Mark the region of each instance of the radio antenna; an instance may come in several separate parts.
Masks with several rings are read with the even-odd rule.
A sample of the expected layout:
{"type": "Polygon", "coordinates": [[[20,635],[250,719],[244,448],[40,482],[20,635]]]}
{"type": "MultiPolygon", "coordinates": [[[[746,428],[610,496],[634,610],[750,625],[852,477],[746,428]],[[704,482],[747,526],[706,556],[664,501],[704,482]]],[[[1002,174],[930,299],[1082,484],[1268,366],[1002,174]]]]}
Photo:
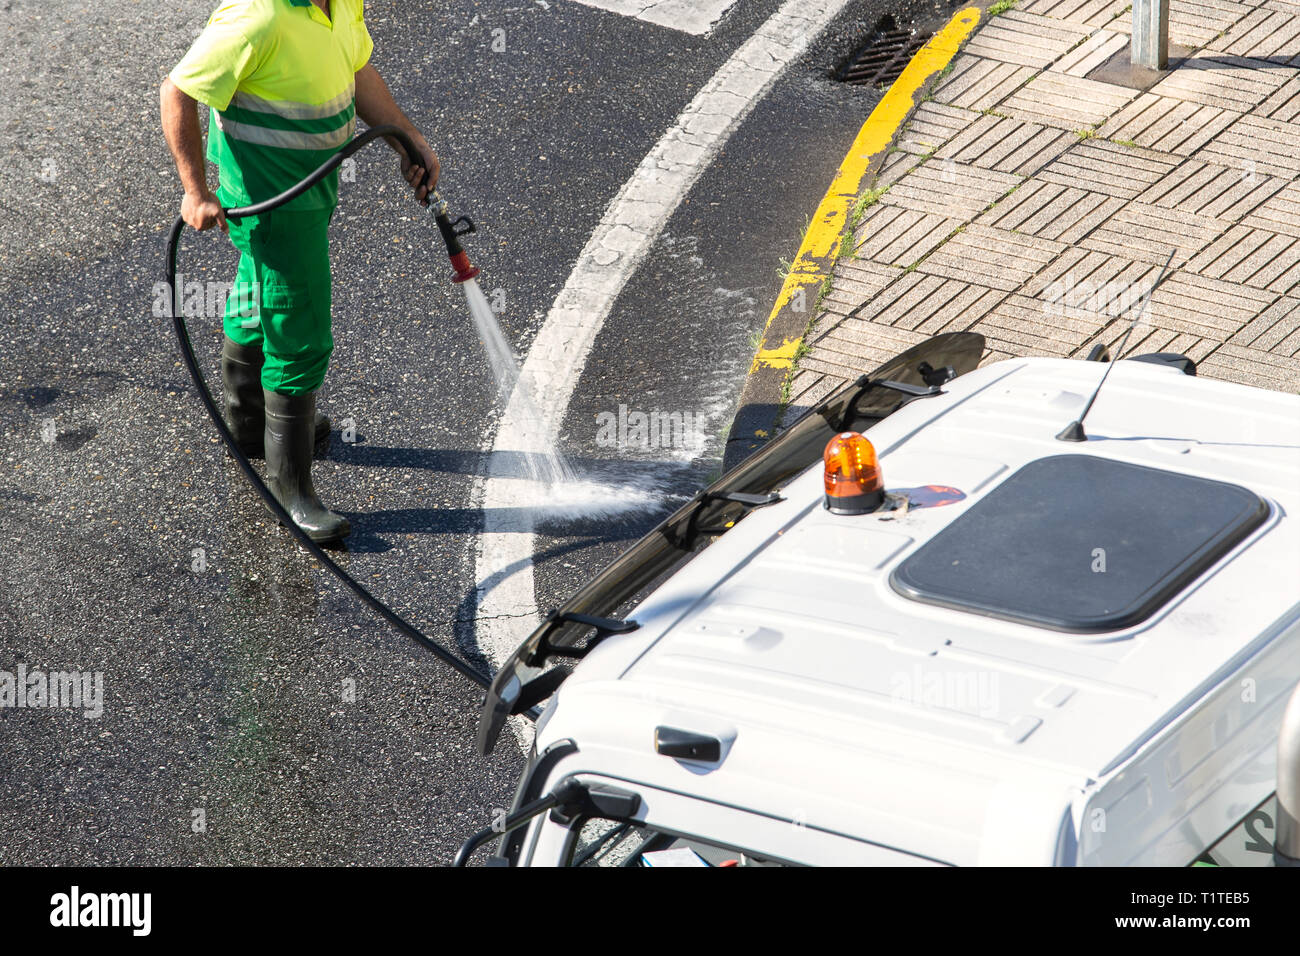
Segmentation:
{"type": "Polygon", "coordinates": [[[1157,278],[1141,301],[1137,312],[1131,320],[1116,350],[1115,358],[1110,362],[1101,379],[1078,419],[1072,422],[1054,437],[1058,440],[1076,442],[1087,441],[1087,436],[1083,423],[1112,369],[1122,356],[1124,348],[1132,331],[1144,313],[1155,289],[1162,283],[1177,250],[1172,249],[1157,278]]]}

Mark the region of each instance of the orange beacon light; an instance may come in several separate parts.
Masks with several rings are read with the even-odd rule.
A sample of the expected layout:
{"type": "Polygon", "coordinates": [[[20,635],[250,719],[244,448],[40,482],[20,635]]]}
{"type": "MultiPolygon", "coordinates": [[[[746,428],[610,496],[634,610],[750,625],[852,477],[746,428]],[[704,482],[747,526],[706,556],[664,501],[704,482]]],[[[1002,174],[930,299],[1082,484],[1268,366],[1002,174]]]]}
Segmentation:
{"type": "Polygon", "coordinates": [[[875,511],[884,501],[883,477],[874,448],[868,439],[859,433],[850,431],[838,434],[829,441],[824,452],[825,507],[833,514],[861,514],[875,511]]]}

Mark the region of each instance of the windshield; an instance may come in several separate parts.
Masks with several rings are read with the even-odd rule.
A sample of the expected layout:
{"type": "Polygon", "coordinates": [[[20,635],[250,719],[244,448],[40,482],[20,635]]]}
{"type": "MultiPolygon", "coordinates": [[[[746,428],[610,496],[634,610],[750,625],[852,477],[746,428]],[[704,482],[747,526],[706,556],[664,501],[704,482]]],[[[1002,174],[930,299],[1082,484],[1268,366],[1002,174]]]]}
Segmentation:
{"type": "Polygon", "coordinates": [[[673,867],[790,866],[794,864],[690,836],[653,828],[643,823],[591,817],[574,824],[577,833],[568,862],[569,867],[673,867]]]}
{"type": "Polygon", "coordinates": [[[1275,866],[1273,835],[1277,819],[1277,803],[1275,793],[1252,810],[1232,829],[1207,850],[1193,865],[1206,866],[1254,867],[1275,866]]]}

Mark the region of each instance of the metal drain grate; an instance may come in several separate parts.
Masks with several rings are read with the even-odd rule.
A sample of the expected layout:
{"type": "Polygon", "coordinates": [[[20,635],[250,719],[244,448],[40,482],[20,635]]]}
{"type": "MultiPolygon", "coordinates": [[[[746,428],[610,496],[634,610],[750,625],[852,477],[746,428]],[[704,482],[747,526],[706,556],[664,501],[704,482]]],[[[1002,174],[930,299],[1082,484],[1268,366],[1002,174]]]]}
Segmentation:
{"type": "Polygon", "coordinates": [[[931,32],[919,33],[909,29],[898,29],[890,18],[888,24],[882,23],[866,44],[852,54],[834,75],[836,80],[853,85],[866,86],[885,86],[893,83],[900,76],[910,60],[932,36],[931,32]]]}

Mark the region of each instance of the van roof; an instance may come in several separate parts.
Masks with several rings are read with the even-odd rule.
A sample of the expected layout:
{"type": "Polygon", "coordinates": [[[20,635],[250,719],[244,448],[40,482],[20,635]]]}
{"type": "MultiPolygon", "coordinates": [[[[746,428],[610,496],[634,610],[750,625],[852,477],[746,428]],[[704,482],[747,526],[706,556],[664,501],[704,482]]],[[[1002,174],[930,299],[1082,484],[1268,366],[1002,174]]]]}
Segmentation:
{"type": "MultiPolygon", "coordinates": [[[[940,397],[913,403],[870,430],[889,493],[908,499],[908,506],[854,517],[824,511],[820,467],[805,472],[783,489],[784,502],[751,514],[658,589],[633,613],[641,629],[602,642],[567,681],[539,727],[538,744],[563,736],[605,751],[633,778],[658,786],[689,786],[701,795],[775,813],[813,809],[859,836],[952,863],[975,858],[992,833],[984,815],[992,792],[1015,792],[1017,828],[1039,819],[1039,856],[1051,857],[1071,795],[1113,771],[1299,616],[1300,524],[1287,516],[1300,510],[1300,397],[1198,378],[1147,363],[1119,362],[1089,415],[1089,441],[1071,445],[1053,438],[1085,402],[1105,366],[1054,359],[1007,360],[955,379],[940,397]],[[1016,521],[1017,499],[1045,508],[1044,481],[1082,475],[1093,484],[1089,507],[1138,494],[1145,507],[1126,506],[1098,518],[1094,547],[1077,556],[1075,587],[1092,587],[1092,575],[1116,575],[1116,588],[1096,591],[1086,628],[1059,613],[1052,622],[1006,607],[1008,574],[1035,590],[1023,604],[1049,617],[1059,598],[1034,566],[1045,541],[1089,545],[1089,532],[1020,542],[1020,552],[1004,537],[989,537],[984,568],[964,577],[943,566],[943,555],[979,556],[982,515],[1016,521]],[[653,753],[653,728],[662,724],[713,734],[724,741],[724,760],[710,773],[653,753]],[[1003,607],[971,607],[994,578],[1003,607]],[[1167,501],[1198,506],[1182,528],[1167,501]],[[1164,590],[1142,614],[1128,613],[1157,584],[1164,590]],[[1150,567],[1114,562],[1154,554],[1150,567]],[[1141,536],[1166,535],[1153,549],[1141,536]]],[[[1076,502],[1064,509],[1075,523],[1088,517],[1076,502]]]]}

